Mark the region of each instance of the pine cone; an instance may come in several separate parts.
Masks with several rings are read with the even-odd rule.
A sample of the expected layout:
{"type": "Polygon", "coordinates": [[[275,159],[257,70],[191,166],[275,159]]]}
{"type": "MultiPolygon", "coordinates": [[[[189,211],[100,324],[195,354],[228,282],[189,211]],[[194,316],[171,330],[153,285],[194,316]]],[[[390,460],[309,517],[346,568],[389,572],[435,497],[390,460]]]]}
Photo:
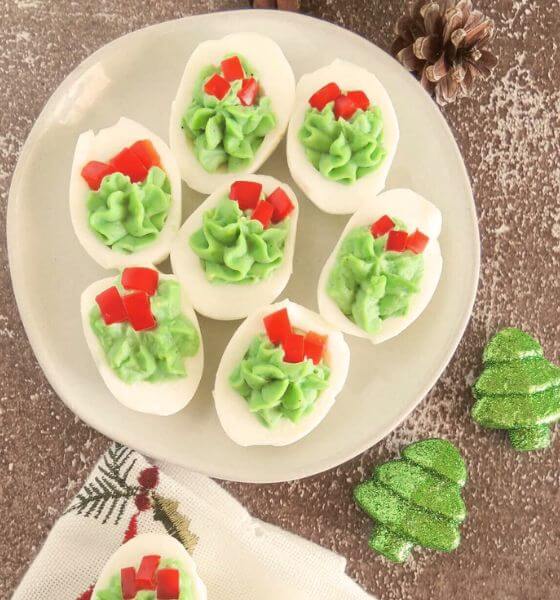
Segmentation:
{"type": "Polygon", "coordinates": [[[493,36],[494,30],[494,22],[479,11],[473,9],[471,0],[413,0],[408,7],[408,13],[401,17],[394,28],[397,36],[391,51],[403,65],[418,76],[423,87],[442,105],[455,101],[458,97],[470,95],[478,78],[488,79],[498,60],[487,47],[493,36]]]}

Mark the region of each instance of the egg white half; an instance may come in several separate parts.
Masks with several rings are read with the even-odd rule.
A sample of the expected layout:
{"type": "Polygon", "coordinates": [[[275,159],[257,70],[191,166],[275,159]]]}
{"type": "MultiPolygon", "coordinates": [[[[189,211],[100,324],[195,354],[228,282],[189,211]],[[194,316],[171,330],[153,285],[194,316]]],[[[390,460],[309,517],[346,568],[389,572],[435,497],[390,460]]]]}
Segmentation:
{"type": "MultiPolygon", "coordinates": [[[[181,306],[183,314],[188,317],[199,334],[200,346],[196,356],[184,358],[188,376],[161,382],[143,382],[127,383],[118,377],[108,363],[102,348],[90,325],[89,318],[89,313],[95,305],[95,297],[104,290],[116,284],[117,276],[112,276],[98,281],[92,284],[81,294],[81,313],[83,329],[87,344],[97,367],[105,383],[114,397],[126,407],[139,412],[165,416],[173,414],[179,411],[187,405],[197,390],[203,371],[204,355],[202,338],[196,315],[189,301],[182,285],[181,287],[181,306]]],[[[160,273],[159,277],[160,281],[177,281],[176,277],[160,273]]],[[[142,265],[152,268],[152,265],[142,265]]]]}
{"type": "Polygon", "coordinates": [[[256,73],[262,93],[270,98],[272,108],[277,120],[275,128],[266,135],[251,164],[248,168],[235,173],[240,179],[242,174],[256,172],[278,145],[286,130],[294,102],[295,92],[295,80],[292,70],[281,49],[272,39],[257,33],[242,32],[228,35],[221,39],[205,41],[198,46],[188,60],[174,101],[171,108],[169,132],[170,146],[178,162],[182,178],[194,190],[208,194],[231,179],[232,173],[223,170],[212,173],[207,172],[198,161],[192,149],[192,144],[186,137],[181,125],[182,116],[191,102],[196,81],[202,70],[209,65],[219,65],[226,54],[238,54],[247,60],[256,73]]]}
{"type": "Polygon", "coordinates": [[[231,284],[210,282],[207,278],[199,258],[190,247],[189,240],[192,234],[202,226],[202,219],[205,212],[215,207],[224,196],[228,196],[231,182],[238,178],[230,179],[230,183],[222,185],[213,193],[190,215],[181,228],[171,248],[171,261],[173,272],[182,283],[187,291],[190,301],[197,312],[212,319],[229,320],[244,318],[258,307],[271,302],[281,293],[289,281],[293,268],[293,260],[299,210],[297,198],[291,188],[272,177],[260,175],[248,175],[244,180],[262,183],[264,194],[269,195],[279,186],[284,190],[294,205],[294,209],[288,217],[289,229],[285,243],[283,260],[279,267],[267,278],[259,282],[251,284],[231,284]]]}
{"type": "Polygon", "coordinates": [[[121,117],[116,124],[101,130],[96,134],[90,129],[79,136],[75,150],[70,180],[69,199],[72,224],[79,241],[91,258],[104,268],[119,268],[140,263],[158,264],[168,256],[171,243],[180,225],[181,217],[181,180],[178,166],[170,149],[164,141],[144,126],[128,118],[121,117]],[[154,242],[136,252],[127,254],[113,250],[102,242],[91,229],[88,222],[87,197],[90,190],[86,182],[81,175],[81,171],[87,162],[93,160],[107,162],[120,151],[138,141],[138,140],[149,139],[160,156],[162,168],[166,171],[171,187],[172,199],[166,222],[154,242]]]}
{"type": "Polygon", "coordinates": [[[408,189],[392,189],[381,194],[368,203],[363,205],[349,220],[340,238],[325,264],[320,276],[318,286],[318,298],[319,312],[329,323],[348,334],[368,339],[375,344],[383,342],[399,334],[415,320],[427,306],[433,295],[439,281],[442,269],[442,258],[438,238],[441,231],[442,218],[441,213],[433,204],[418,194],[408,189]],[[423,252],[424,262],[424,273],[422,278],[420,291],[412,296],[407,316],[393,317],[384,320],[381,330],[375,334],[368,334],[345,315],[326,291],[327,282],[336,261],[336,257],[343,240],[350,231],[361,226],[369,226],[385,214],[403,220],[410,234],[418,228],[431,239],[423,252]]]}
{"type": "Polygon", "coordinates": [[[198,575],[196,565],[193,559],[181,543],[170,535],[153,533],[144,533],[136,536],[118,548],[107,561],[100,574],[91,597],[95,599],[98,593],[109,585],[112,578],[115,574],[120,574],[120,569],[132,566],[137,570],[144,555],[158,555],[162,558],[177,560],[188,574],[191,580],[194,600],[206,600],[207,596],[206,587],[198,575]]]}
{"type": "Polygon", "coordinates": [[[295,106],[290,121],[287,137],[287,157],[290,173],[297,184],[317,207],[329,214],[349,214],[354,212],[365,202],[383,189],[396,151],[399,137],[399,129],[396,114],[388,93],[376,77],[371,72],[350,62],[337,59],[330,64],[302,77],[297,83],[295,106]],[[317,91],[330,82],[336,82],[342,91],[361,90],[365,92],[372,106],[380,107],[384,126],[384,142],[387,153],[386,157],[377,170],[359,179],[355,183],[348,185],[333,181],[323,176],[313,165],[306,156],[304,147],[298,138],[309,104],[309,98],[317,91]]]}
{"type": "Polygon", "coordinates": [[[236,443],[242,446],[261,445],[283,446],[293,443],[302,438],[315,428],[324,418],[332,407],[346,380],[349,368],[350,352],[342,334],[311,310],[287,300],[275,304],[259,308],[244,321],[233,335],[225,350],[218,368],[213,392],[217,413],[223,428],[228,436],[236,443]],[[230,386],[229,379],[231,374],[244,357],[254,336],[266,333],[262,318],[284,307],[287,308],[290,321],[293,326],[304,331],[311,331],[328,336],[325,360],[331,370],[328,387],[319,395],[311,412],[296,423],[284,418],[280,420],[276,426],[270,429],[261,424],[257,417],[249,411],[247,401],[230,386]]]}

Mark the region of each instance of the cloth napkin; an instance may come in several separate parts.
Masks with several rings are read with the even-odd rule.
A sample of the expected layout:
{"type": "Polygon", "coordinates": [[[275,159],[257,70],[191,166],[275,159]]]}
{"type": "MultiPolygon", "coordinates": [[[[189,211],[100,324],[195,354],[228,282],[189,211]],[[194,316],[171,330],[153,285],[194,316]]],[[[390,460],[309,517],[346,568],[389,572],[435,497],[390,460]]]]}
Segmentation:
{"type": "Polygon", "coordinates": [[[200,575],[207,587],[209,600],[361,600],[374,597],[367,594],[344,573],[346,562],[344,558],[283,530],[253,518],[235,499],[209,478],[166,463],[151,464],[140,454],[120,444],[113,444],[101,458],[86,482],[53,528],[41,550],[13,596],[13,600],[87,600],[105,562],[120,545],[138,533],[153,532],[169,533],[183,543],[195,560],[200,575]]]}

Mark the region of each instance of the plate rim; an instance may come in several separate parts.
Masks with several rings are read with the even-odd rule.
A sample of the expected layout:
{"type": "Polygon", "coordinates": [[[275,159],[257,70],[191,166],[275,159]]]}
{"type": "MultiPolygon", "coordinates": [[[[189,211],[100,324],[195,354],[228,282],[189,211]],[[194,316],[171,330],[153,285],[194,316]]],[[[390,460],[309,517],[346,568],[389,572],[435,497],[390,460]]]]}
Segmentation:
{"type": "Polygon", "coordinates": [[[470,198],[469,209],[472,218],[473,266],[470,296],[457,327],[450,337],[448,348],[440,365],[434,372],[428,383],[418,392],[416,401],[401,410],[391,424],[361,444],[357,445],[337,458],[335,463],[324,459],[317,461],[312,468],[294,467],[288,480],[276,477],[261,477],[257,479],[235,476],[221,469],[202,470],[154,452],[146,453],[124,433],[118,436],[103,422],[94,426],[84,417],[79,404],[62,392],[54,364],[50,364],[47,353],[41,346],[39,331],[35,329],[29,308],[31,302],[24,293],[23,274],[23,262],[17,252],[16,228],[18,199],[24,167],[28,161],[28,156],[49,120],[50,107],[57,104],[63,93],[96,61],[98,56],[129,38],[140,35],[148,31],[192,21],[219,18],[224,15],[268,15],[288,21],[308,21],[326,30],[335,28],[369,51],[373,50],[393,58],[380,47],[362,36],[339,25],[312,16],[286,11],[255,9],[239,9],[192,15],[160,22],[127,33],[101,46],[77,65],[56,88],[39,113],[21,149],[12,177],[8,193],[7,214],[6,221],[8,262],[13,291],[22,324],[36,359],[50,385],[63,403],[88,426],[108,438],[124,444],[158,461],[166,462],[225,481],[259,484],[277,483],[297,480],[312,476],[340,466],[376,445],[398,427],[424,399],[440,378],[456,351],[471,318],[480,280],[481,247],[477,209],[468,171],[456,140],[442,112],[431,99],[433,117],[437,120],[459,159],[459,166],[465,190],[470,198]]]}

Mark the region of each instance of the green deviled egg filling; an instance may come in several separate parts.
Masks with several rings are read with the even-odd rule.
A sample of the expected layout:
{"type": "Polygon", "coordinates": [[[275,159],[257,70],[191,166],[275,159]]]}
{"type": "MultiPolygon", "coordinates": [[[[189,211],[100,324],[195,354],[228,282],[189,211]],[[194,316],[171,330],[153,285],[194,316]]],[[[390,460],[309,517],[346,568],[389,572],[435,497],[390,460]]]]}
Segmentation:
{"type": "MultiPolygon", "coordinates": [[[[248,106],[243,105],[238,96],[243,84],[241,79],[230,82],[229,90],[222,99],[205,92],[204,87],[213,75],[222,73],[220,67],[211,65],[201,71],[195,83],[192,101],[184,113],[181,124],[187,138],[192,144],[195,155],[202,167],[208,172],[213,173],[219,170],[235,172],[249,167],[265,137],[276,125],[277,120],[271,106],[270,98],[259,93],[252,105],[248,106]]],[[[252,77],[258,82],[258,76],[243,58],[239,57],[246,79],[252,77]]]]}
{"type": "MultiPolygon", "coordinates": [[[[147,382],[158,382],[187,377],[185,359],[196,355],[200,346],[199,334],[192,322],[183,314],[181,304],[181,290],[178,281],[160,280],[156,293],[150,297],[151,310],[156,322],[155,328],[136,332],[128,322],[105,324],[98,305],[94,305],[89,314],[91,328],[99,341],[109,365],[117,376],[126,383],[147,382]]],[[[118,281],[114,283],[122,294],[123,290],[118,281]]]]}
{"type": "Polygon", "coordinates": [[[257,335],[253,339],[243,359],[229,377],[230,384],[247,402],[249,409],[265,427],[272,428],[284,417],[296,424],[312,411],[322,391],[327,388],[331,370],[322,359],[316,366],[310,358],[297,363],[284,362],[284,352],[282,347],[273,345],[265,335],[257,335]]]}
{"type": "MultiPolygon", "coordinates": [[[[378,333],[387,318],[406,316],[413,296],[419,292],[424,270],[424,259],[422,254],[416,254],[409,250],[402,252],[386,251],[386,245],[388,234],[374,238],[368,227],[364,226],[351,230],[344,239],[337,254],[335,264],[329,276],[326,290],[328,295],[332,298],[344,315],[369,334],[378,333]]],[[[406,225],[394,218],[395,230],[406,230],[406,225]]]]}
{"type": "Polygon", "coordinates": [[[315,108],[309,107],[306,112],[303,124],[298,135],[308,159],[325,178],[344,184],[353,184],[359,179],[373,172],[381,165],[387,154],[383,141],[383,121],[380,109],[375,107],[364,110],[358,109],[350,119],[336,118],[334,111],[334,102],[330,102],[320,111],[315,108]]]}
{"type": "Polygon", "coordinates": [[[161,168],[154,166],[149,169],[146,179],[140,183],[132,183],[129,176],[116,172],[104,177],[98,190],[89,192],[87,200],[88,222],[92,231],[104,244],[114,250],[128,254],[141,249],[155,241],[166,221],[171,203],[171,186],[166,174],[161,168]]]}
{"type": "MultiPolygon", "coordinates": [[[[159,563],[158,569],[177,569],[179,572],[179,595],[178,600],[194,600],[194,596],[192,580],[187,572],[182,566],[181,562],[177,560],[169,558],[162,558],[159,563]]],[[[121,577],[120,573],[116,573],[111,579],[107,587],[101,590],[97,591],[94,600],[123,600],[121,585],[121,577]]],[[[156,591],[148,590],[141,590],[136,593],[135,600],[157,600],[156,591]]]]}
{"type": "Polygon", "coordinates": [[[289,229],[288,219],[283,220],[264,229],[260,221],[250,218],[250,211],[241,210],[237,202],[225,196],[214,208],[203,213],[203,226],[191,236],[189,242],[191,248],[200,259],[207,278],[210,282],[221,283],[254,283],[268,278],[281,264],[284,258],[285,244],[289,229]]]}

